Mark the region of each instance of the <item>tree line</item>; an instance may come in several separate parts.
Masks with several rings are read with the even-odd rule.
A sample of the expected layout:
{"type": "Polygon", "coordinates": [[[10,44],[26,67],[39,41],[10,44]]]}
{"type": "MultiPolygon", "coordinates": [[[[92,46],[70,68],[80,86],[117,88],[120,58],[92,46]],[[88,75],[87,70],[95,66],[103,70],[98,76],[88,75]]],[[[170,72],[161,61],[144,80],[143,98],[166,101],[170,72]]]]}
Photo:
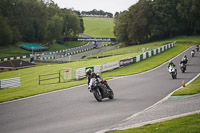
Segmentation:
{"type": "Polygon", "coordinates": [[[94,9],[91,11],[83,11],[81,12],[81,16],[100,16],[104,17],[113,18],[113,14],[109,12],[105,12],[102,10],[98,10],[94,9]]]}
{"type": "Polygon", "coordinates": [[[0,46],[3,45],[14,44],[20,41],[27,42],[39,42],[46,43],[50,44],[56,40],[61,40],[66,37],[72,37],[76,36],[80,33],[83,33],[84,29],[83,20],[80,15],[78,15],[76,11],[72,11],[71,9],[62,9],[57,6],[52,0],[48,3],[47,3],[42,0],[0,0],[0,46]]]}
{"type": "Polygon", "coordinates": [[[179,35],[200,35],[200,9],[199,11],[200,4],[200,0],[139,0],[139,2],[131,6],[128,10],[116,15],[114,23],[115,21],[114,33],[118,41],[127,43],[125,45],[130,45],[142,43],[173,37],[179,35]]]}

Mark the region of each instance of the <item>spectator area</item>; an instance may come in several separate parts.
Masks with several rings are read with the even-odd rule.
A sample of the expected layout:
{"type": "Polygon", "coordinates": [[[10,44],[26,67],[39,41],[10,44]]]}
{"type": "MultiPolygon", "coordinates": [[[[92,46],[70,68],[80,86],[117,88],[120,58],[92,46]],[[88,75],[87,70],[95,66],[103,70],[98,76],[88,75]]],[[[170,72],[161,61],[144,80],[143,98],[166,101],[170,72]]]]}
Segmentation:
{"type": "Polygon", "coordinates": [[[24,44],[20,45],[20,48],[24,49],[28,51],[38,52],[43,51],[47,51],[48,49],[48,47],[45,47],[38,44],[24,44]]]}

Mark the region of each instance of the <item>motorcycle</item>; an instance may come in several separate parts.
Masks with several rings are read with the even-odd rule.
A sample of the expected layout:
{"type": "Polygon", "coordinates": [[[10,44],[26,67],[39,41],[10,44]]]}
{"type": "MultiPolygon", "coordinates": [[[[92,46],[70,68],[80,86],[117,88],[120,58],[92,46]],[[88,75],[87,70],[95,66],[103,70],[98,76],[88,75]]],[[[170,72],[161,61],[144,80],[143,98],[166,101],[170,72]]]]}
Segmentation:
{"type": "Polygon", "coordinates": [[[111,88],[106,85],[108,83],[104,80],[105,81],[99,81],[98,79],[94,78],[92,78],[90,82],[90,83],[89,87],[91,88],[91,92],[92,92],[95,98],[98,102],[100,102],[105,98],[113,99],[114,98],[114,94],[111,88]]]}
{"type": "Polygon", "coordinates": [[[199,45],[196,45],[196,50],[198,53],[199,49],[199,45]]]}
{"type": "Polygon", "coordinates": [[[183,58],[183,60],[182,60],[186,66],[186,63],[187,65],[188,59],[187,58],[183,58]]]}
{"type": "Polygon", "coordinates": [[[175,68],[176,67],[170,66],[168,69],[168,70],[172,77],[172,79],[176,79],[177,77],[177,72],[175,68]]]}
{"type": "Polygon", "coordinates": [[[194,57],[195,53],[195,50],[192,50],[191,52],[191,56],[194,57]]]}
{"type": "Polygon", "coordinates": [[[186,68],[186,64],[184,63],[180,63],[180,68],[183,74],[185,72],[186,68]]]}

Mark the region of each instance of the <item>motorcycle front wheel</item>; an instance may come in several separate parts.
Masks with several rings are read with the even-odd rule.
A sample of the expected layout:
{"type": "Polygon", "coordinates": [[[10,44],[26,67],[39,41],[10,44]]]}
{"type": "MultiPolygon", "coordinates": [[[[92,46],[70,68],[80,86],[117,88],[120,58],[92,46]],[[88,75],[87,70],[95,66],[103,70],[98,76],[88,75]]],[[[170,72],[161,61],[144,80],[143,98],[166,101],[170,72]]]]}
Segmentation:
{"type": "Polygon", "coordinates": [[[93,94],[95,98],[98,102],[102,102],[102,98],[103,99],[101,94],[99,90],[99,88],[98,88],[94,90],[93,93],[93,94]]]}

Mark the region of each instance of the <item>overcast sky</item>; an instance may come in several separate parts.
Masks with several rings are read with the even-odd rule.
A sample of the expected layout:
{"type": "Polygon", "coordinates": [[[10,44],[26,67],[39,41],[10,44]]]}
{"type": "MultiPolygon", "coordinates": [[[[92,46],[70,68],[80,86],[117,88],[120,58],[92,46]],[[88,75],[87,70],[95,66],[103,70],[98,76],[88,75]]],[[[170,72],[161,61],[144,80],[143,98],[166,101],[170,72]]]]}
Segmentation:
{"type": "Polygon", "coordinates": [[[90,11],[94,9],[106,11],[104,12],[110,12],[114,14],[116,13],[114,12],[119,12],[121,11],[128,10],[129,7],[134,4],[138,2],[138,0],[52,0],[56,3],[57,3],[60,8],[73,8],[74,10],[85,11],[90,11]]]}

